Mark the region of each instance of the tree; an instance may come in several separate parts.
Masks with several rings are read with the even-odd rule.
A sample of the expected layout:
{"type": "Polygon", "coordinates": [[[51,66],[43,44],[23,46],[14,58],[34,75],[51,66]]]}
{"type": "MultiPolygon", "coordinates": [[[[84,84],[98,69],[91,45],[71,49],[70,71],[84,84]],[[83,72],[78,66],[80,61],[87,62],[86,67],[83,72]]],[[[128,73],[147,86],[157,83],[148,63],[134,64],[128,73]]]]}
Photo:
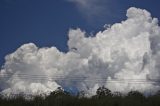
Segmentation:
{"type": "Polygon", "coordinates": [[[107,96],[107,97],[112,96],[112,95],[111,91],[103,86],[101,87],[99,87],[96,92],[96,93],[99,98],[107,96]]]}
{"type": "Polygon", "coordinates": [[[144,95],[138,91],[130,91],[127,96],[130,97],[144,97],[144,95]]]}

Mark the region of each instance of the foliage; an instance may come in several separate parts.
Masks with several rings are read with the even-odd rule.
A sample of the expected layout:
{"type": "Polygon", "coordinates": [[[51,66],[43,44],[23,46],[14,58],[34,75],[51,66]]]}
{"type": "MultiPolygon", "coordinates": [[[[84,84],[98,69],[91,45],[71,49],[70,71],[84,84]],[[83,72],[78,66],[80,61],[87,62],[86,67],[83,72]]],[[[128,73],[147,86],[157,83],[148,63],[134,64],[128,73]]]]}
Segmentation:
{"type": "Polygon", "coordinates": [[[160,106],[160,92],[158,92],[154,95],[151,95],[147,97],[145,96],[141,93],[137,91],[130,91],[127,95],[123,95],[119,92],[115,92],[113,93],[108,89],[103,86],[103,87],[98,88],[95,96],[88,98],[84,96],[85,94],[83,91],[81,92],[77,95],[71,95],[70,93],[66,92],[60,88],[59,88],[55,91],[51,93],[50,94],[50,95],[45,97],[41,96],[37,96],[33,99],[27,100],[29,99],[24,99],[24,96],[20,95],[10,98],[2,98],[4,97],[0,96],[0,106],[160,106]]]}

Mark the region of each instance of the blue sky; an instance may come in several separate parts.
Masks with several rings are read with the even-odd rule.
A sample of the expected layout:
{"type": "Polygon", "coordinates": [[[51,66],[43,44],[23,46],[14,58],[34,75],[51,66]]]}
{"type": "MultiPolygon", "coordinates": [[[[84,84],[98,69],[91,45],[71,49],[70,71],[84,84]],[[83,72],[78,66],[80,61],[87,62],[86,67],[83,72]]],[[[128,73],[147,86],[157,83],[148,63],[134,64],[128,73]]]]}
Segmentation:
{"type": "Polygon", "coordinates": [[[71,28],[80,28],[90,33],[95,33],[100,30],[103,30],[103,26],[106,24],[113,24],[121,21],[125,19],[126,10],[130,7],[136,7],[140,8],[145,9],[152,13],[152,16],[160,19],[160,12],[159,14],[160,6],[160,0],[91,0],[81,0],[84,1],[85,5],[78,1],[81,1],[79,0],[0,0],[0,58],[0,62],[1,66],[4,62],[5,55],[14,51],[20,46],[25,43],[33,42],[39,47],[48,46],[46,47],[56,46],[60,50],[65,52],[67,49],[68,30],[71,28]]]}

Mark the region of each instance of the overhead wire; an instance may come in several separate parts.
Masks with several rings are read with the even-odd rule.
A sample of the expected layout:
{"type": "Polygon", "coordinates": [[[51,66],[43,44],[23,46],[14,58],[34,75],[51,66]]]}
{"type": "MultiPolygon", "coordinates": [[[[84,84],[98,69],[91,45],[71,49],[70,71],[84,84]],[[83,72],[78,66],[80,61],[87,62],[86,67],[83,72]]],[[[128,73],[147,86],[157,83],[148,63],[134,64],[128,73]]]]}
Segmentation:
{"type": "Polygon", "coordinates": [[[89,82],[99,82],[114,83],[125,83],[123,84],[128,83],[143,84],[155,84],[160,83],[160,79],[119,79],[115,78],[109,79],[106,77],[106,78],[90,77],[74,76],[66,76],[68,77],[61,75],[52,76],[44,75],[37,75],[21,74],[10,74],[6,73],[8,74],[4,73],[6,74],[0,74],[0,79],[3,78],[9,78],[17,80],[24,79],[32,80],[43,81],[65,81],[80,82],[84,81],[89,82]]]}

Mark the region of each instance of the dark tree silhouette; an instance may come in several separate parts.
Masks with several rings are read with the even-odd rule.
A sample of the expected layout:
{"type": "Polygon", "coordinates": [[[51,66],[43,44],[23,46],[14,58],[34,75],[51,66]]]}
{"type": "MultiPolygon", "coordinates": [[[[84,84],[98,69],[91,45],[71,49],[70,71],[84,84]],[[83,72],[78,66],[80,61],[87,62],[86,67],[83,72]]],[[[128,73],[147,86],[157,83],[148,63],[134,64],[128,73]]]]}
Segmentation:
{"type": "MultiPolygon", "coordinates": [[[[98,88],[96,93],[97,93],[96,95],[89,98],[85,97],[80,97],[76,95],[71,95],[70,93],[66,92],[61,88],[59,88],[55,91],[51,93],[47,96],[45,98],[41,96],[37,96],[33,98],[35,99],[28,100],[24,99],[21,95],[17,95],[11,99],[12,98],[5,98],[1,96],[0,97],[0,106],[160,106],[160,99],[159,92],[156,92],[158,93],[154,95],[150,95],[146,97],[141,93],[137,91],[132,91],[127,94],[128,95],[123,95],[119,92],[115,92],[113,93],[108,89],[103,86],[103,87],[98,88]]],[[[82,94],[86,95],[85,94],[84,91],[82,94]]]]}
{"type": "Polygon", "coordinates": [[[98,97],[99,98],[107,96],[110,97],[108,96],[112,96],[112,95],[111,91],[103,86],[98,88],[96,93],[98,97]]]}

